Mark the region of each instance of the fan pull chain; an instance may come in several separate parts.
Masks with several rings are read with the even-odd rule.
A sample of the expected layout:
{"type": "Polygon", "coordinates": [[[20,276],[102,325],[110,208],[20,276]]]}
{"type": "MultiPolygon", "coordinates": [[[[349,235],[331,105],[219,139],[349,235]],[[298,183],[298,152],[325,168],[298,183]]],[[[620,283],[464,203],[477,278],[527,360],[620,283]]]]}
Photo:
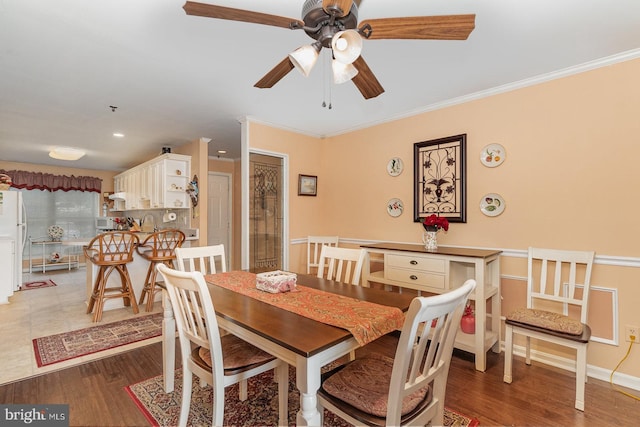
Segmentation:
{"type": "Polygon", "coordinates": [[[329,49],[326,54],[324,54],[322,58],[323,80],[323,96],[322,107],[327,109],[326,95],[328,91],[328,96],[329,100],[328,109],[332,109],[332,93],[331,89],[332,83],[329,78],[329,85],[327,90],[327,78],[328,80],[327,74],[332,73],[331,68],[331,61],[333,58],[331,56],[327,67],[325,58],[329,55],[331,55],[331,51],[329,49]]]}

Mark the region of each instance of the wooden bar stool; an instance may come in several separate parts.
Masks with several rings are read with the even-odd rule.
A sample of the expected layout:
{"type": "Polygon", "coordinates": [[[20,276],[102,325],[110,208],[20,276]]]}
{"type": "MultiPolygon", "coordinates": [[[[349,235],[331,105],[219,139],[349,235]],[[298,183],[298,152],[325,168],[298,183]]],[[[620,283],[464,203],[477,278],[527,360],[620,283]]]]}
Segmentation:
{"type": "Polygon", "coordinates": [[[86,258],[99,267],[87,309],[87,314],[92,312],[95,306],[93,321],[98,323],[101,319],[105,300],[111,298],[123,298],[124,306],[132,306],[134,314],[138,313],[138,307],[128,271],[127,264],[133,261],[133,251],[139,240],[134,233],[126,231],[114,231],[100,234],[92,239],[84,249],[86,258]],[[115,269],[120,274],[121,287],[107,287],[108,278],[115,269]]]}
{"type": "Polygon", "coordinates": [[[175,252],[176,248],[181,247],[186,237],[182,231],[175,229],[169,229],[155,232],[147,237],[142,244],[137,246],[136,250],[140,256],[149,261],[149,265],[144,286],[139,299],[139,304],[142,305],[147,296],[146,311],[149,312],[153,310],[154,300],[154,295],[157,290],[155,286],[158,273],[156,266],[158,264],[164,264],[173,269],[173,261],[176,257],[175,252]]]}

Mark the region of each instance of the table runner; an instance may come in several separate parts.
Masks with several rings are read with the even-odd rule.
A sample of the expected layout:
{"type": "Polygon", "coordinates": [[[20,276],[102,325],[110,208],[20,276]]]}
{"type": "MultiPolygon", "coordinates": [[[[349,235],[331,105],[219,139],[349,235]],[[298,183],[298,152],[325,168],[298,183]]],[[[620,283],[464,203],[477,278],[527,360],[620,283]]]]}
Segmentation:
{"type": "Polygon", "coordinates": [[[348,330],[353,335],[360,345],[364,345],[384,335],[397,329],[401,329],[404,322],[404,314],[400,309],[368,302],[299,285],[296,291],[290,292],[273,294],[256,289],[256,274],[243,271],[234,271],[224,273],[206,275],[205,280],[209,283],[231,290],[297,314],[320,322],[348,330]]]}

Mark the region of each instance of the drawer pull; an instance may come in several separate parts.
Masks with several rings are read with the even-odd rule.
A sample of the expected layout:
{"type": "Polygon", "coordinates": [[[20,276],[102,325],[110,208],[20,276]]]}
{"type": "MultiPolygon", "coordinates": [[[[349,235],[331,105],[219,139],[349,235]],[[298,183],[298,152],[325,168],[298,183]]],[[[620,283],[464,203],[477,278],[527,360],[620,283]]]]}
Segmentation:
{"type": "Polygon", "coordinates": [[[410,264],[415,265],[419,264],[418,263],[416,260],[412,260],[411,259],[410,264]]]}
{"type": "Polygon", "coordinates": [[[415,275],[411,275],[410,278],[412,280],[416,280],[419,278],[415,275]]]}

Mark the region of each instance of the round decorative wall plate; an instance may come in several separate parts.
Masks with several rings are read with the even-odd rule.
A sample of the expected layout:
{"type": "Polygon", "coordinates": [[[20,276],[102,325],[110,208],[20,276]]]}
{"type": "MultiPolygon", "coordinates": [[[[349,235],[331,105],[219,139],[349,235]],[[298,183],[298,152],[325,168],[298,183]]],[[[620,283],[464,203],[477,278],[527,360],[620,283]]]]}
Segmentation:
{"type": "Polygon", "coordinates": [[[397,176],[401,174],[403,170],[403,161],[399,157],[395,157],[391,159],[390,159],[387,165],[387,172],[392,176],[397,176]]]}
{"type": "Polygon", "coordinates": [[[482,197],[480,204],[480,208],[483,214],[492,217],[500,215],[504,211],[505,207],[505,202],[503,198],[499,194],[493,193],[489,193],[482,197]]]}
{"type": "Polygon", "coordinates": [[[401,215],[404,209],[404,207],[403,202],[399,199],[395,198],[388,200],[387,207],[387,211],[389,215],[393,217],[397,217],[401,215]]]}
{"type": "Polygon", "coordinates": [[[488,167],[496,167],[503,163],[506,157],[506,151],[504,147],[500,144],[490,144],[484,147],[482,151],[480,156],[480,160],[482,164],[488,167]]]}

